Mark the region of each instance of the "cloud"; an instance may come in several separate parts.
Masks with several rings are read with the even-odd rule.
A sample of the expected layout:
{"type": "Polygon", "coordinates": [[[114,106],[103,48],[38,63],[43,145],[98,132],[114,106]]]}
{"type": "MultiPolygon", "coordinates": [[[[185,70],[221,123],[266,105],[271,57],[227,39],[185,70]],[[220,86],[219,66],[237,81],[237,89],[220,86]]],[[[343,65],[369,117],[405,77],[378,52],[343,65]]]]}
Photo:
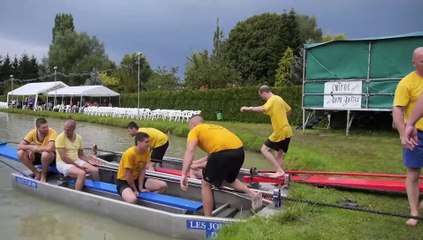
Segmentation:
{"type": "Polygon", "coordinates": [[[45,44],[19,39],[7,36],[0,35],[0,52],[4,57],[7,53],[13,59],[15,55],[19,58],[22,54],[26,53],[30,56],[34,55],[39,61],[45,56],[47,56],[49,46],[45,44]]]}

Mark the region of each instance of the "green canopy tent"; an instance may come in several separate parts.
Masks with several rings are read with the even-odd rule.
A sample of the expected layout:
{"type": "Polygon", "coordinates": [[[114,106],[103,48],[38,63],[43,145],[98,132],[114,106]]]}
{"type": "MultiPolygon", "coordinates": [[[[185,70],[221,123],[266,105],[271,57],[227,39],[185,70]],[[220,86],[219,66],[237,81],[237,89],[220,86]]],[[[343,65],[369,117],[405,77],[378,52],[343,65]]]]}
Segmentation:
{"type": "Polygon", "coordinates": [[[423,32],[414,33],[385,37],[334,41],[316,44],[306,44],[304,49],[303,100],[302,106],[303,114],[303,132],[307,123],[311,118],[313,112],[320,111],[330,112],[337,111],[347,111],[346,128],[347,135],[354,117],[354,113],[358,111],[391,111],[394,94],[397,85],[400,80],[414,69],[411,63],[413,50],[418,47],[423,46],[423,32]]]}

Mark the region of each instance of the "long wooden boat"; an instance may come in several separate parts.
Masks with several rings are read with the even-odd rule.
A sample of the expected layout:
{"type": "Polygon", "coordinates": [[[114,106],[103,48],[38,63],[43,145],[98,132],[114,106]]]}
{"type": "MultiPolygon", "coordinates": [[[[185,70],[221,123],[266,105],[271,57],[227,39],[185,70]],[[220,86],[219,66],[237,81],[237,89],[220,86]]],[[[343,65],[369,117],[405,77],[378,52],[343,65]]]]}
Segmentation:
{"type": "MultiPolygon", "coordinates": [[[[246,218],[255,214],[266,216],[280,212],[283,208],[275,208],[272,202],[264,199],[262,207],[253,213],[251,207],[251,202],[245,195],[228,190],[220,190],[216,189],[213,191],[215,207],[213,213],[213,217],[203,217],[201,198],[201,188],[197,185],[191,185],[189,191],[185,192],[180,189],[178,176],[172,175],[168,176],[158,173],[149,173],[149,177],[153,177],[167,181],[168,189],[165,194],[149,193],[141,193],[136,204],[125,203],[117,193],[115,183],[116,172],[103,168],[100,172],[100,181],[89,179],[85,180],[84,191],[77,191],[73,189],[74,182],[63,178],[59,173],[50,172],[46,183],[35,180],[25,172],[11,173],[13,187],[27,193],[83,210],[93,212],[119,221],[174,238],[187,239],[208,239],[216,235],[219,229],[223,226],[235,222],[242,221],[246,218]]],[[[2,144],[0,148],[0,157],[17,161],[16,148],[2,144]]]]}

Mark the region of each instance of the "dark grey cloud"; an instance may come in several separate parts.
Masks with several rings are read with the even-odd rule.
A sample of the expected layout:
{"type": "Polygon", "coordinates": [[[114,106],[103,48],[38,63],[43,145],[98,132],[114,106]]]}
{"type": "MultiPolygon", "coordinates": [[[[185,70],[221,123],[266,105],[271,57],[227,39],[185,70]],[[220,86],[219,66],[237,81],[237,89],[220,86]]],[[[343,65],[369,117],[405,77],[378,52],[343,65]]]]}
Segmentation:
{"type": "Polygon", "coordinates": [[[344,33],[350,38],[376,37],[411,32],[422,31],[423,14],[419,12],[423,7],[423,0],[352,0],[348,1],[332,0],[210,0],[104,0],[100,1],[88,0],[2,0],[0,4],[0,54],[20,55],[24,51],[30,54],[34,53],[38,57],[46,55],[51,39],[51,30],[54,24],[54,18],[57,13],[64,12],[73,14],[76,29],[98,37],[105,45],[106,51],[111,58],[118,63],[124,54],[141,51],[146,55],[153,67],[162,66],[179,66],[184,69],[186,58],[194,52],[212,48],[212,38],[216,25],[216,19],[220,18],[220,24],[226,35],[238,22],[255,15],[267,12],[274,12],[279,13],[292,8],[301,14],[316,16],[319,25],[325,33],[344,33]]]}

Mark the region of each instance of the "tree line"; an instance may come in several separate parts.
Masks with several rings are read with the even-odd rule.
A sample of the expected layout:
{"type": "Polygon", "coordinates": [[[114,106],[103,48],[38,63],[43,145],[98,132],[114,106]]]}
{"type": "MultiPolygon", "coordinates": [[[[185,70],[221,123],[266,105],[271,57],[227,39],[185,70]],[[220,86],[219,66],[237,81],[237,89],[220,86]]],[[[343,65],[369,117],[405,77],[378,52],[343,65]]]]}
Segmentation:
{"type": "Polygon", "coordinates": [[[37,79],[41,81],[52,81],[52,75],[56,76],[56,79],[70,85],[85,85],[102,84],[122,93],[137,92],[138,67],[140,71],[141,90],[172,89],[209,89],[266,84],[277,87],[300,84],[302,79],[303,44],[345,38],[344,34],[329,34],[323,37],[322,30],[317,26],[317,18],[298,14],[293,9],[288,12],[279,13],[266,13],[254,16],[240,22],[231,30],[226,38],[220,27],[218,18],[213,36],[213,49],[193,53],[187,58],[184,82],[177,76],[179,68],[162,66],[152,69],[146,56],[135,53],[126,53],[118,65],[109,59],[106,53],[104,45],[96,36],[91,36],[84,32],[78,32],[75,28],[72,15],[65,13],[57,13],[52,31],[52,39],[47,56],[38,62],[34,56],[30,57],[25,54],[20,58],[0,57],[0,84],[0,91],[9,92],[11,82],[10,75],[15,77],[15,86],[25,83],[18,79],[37,79]]]}

